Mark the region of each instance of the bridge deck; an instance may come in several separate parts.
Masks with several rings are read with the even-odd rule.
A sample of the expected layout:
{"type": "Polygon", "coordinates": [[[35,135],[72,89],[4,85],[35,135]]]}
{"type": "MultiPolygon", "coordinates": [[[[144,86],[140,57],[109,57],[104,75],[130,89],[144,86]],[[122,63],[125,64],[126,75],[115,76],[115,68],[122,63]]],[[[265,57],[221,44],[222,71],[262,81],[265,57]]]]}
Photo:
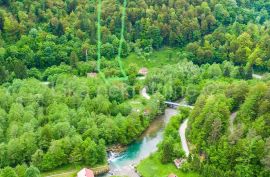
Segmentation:
{"type": "Polygon", "coordinates": [[[179,105],[181,104],[172,102],[166,101],[165,101],[165,104],[176,106],[181,106],[179,105]]]}
{"type": "Polygon", "coordinates": [[[170,106],[177,107],[181,106],[182,107],[188,107],[192,109],[193,109],[193,106],[186,104],[182,104],[168,101],[165,101],[165,105],[166,104],[170,106]]]}

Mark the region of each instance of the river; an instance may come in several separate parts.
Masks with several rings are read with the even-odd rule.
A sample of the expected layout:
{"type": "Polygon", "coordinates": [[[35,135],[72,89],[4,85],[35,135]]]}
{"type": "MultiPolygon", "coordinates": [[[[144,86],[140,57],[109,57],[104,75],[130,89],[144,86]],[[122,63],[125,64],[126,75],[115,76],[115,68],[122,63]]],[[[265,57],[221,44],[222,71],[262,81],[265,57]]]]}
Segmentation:
{"type": "Polygon", "coordinates": [[[115,175],[124,176],[134,177],[138,177],[138,175],[135,171],[134,166],[140,162],[140,160],[141,160],[149,156],[149,155],[157,150],[157,145],[162,141],[163,137],[163,131],[165,127],[165,126],[169,121],[171,117],[177,114],[177,110],[169,108],[167,108],[164,115],[160,116],[153,121],[147,130],[143,133],[139,139],[130,145],[128,146],[127,150],[122,153],[118,156],[114,158],[110,158],[110,173],[106,174],[105,176],[115,175]]]}

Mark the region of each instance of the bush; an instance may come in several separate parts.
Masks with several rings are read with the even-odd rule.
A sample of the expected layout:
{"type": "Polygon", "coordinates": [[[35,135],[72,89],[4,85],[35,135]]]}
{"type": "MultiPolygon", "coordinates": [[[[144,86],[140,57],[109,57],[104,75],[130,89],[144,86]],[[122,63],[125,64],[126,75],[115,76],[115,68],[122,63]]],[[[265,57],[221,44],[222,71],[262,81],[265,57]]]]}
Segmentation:
{"type": "Polygon", "coordinates": [[[27,71],[27,76],[31,78],[31,77],[35,78],[39,80],[42,78],[41,73],[37,68],[31,68],[31,69],[27,71]]]}
{"type": "Polygon", "coordinates": [[[13,168],[9,167],[5,167],[1,172],[1,177],[18,177],[18,176],[13,168]]]}
{"type": "Polygon", "coordinates": [[[39,177],[40,176],[40,172],[39,169],[33,166],[31,166],[26,170],[25,175],[25,177],[39,177]]]}
{"type": "Polygon", "coordinates": [[[187,173],[191,171],[191,167],[190,163],[186,162],[182,164],[181,169],[184,173],[187,173]]]}

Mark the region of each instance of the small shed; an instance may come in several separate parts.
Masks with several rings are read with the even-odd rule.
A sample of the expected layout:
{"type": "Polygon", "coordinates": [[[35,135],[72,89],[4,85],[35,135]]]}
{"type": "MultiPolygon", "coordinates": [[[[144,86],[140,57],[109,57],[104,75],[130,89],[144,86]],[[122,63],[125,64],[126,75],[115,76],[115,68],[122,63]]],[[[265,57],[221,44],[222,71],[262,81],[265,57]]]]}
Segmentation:
{"type": "Polygon", "coordinates": [[[87,77],[89,78],[93,78],[97,77],[97,73],[93,72],[89,73],[87,73],[87,77]]]}
{"type": "Polygon", "coordinates": [[[175,166],[179,169],[184,162],[186,162],[186,160],[184,159],[175,159],[174,162],[175,166]]]}
{"type": "Polygon", "coordinates": [[[85,168],[82,169],[82,170],[77,173],[77,177],[94,177],[94,172],[92,170],[85,168]]]}
{"type": "Polygon", "coordinates": [[[146,76],[148,73],[148,69],[144,67],[140,69],[138,73],[140,75],[146,76]]]}
{"type": "Polygon", "coordinates": [[[172,173],[173,174],[171,174],[167,177],[177,177],[177,175],[176,175],[172,173]]]}

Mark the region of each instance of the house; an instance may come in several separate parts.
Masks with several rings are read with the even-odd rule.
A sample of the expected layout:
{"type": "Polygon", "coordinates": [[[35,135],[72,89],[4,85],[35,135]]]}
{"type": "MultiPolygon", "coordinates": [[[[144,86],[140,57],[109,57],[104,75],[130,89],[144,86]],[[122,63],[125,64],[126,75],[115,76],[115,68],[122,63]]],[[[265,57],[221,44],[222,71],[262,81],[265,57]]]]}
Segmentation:
{"type": "Polygon", "coordinates": [[[144,116],[149,116],[151,114],[151,110],[149,109],[145,109],[144,112],[144,116]]]}
{"type": "Polygon", "coordinates": [[[177,175],[176,175],[172,173],[173,174],[171,174],[167,177],[177,177],[177,175]]]}
{"type": "Polygon", "coordinates": [[[175,166],[179,169],[184,162],[186,162],[186,160],[184,159],[175,159],[174,162],[175,166]]]}
{"type": "Polygon", "coordinates": [[[93,73],[87,73],[87,77],[89,78],[93,78],[97,77],[97,73],[91,72],[93,73]]]}
{"type": "Polygon", "coordinates": [[[94,172],[92,170],[85,168],[82,169],[82,170],[77,173],[77,177],[94,177],[94,172]]]}
{"type": "Polygon", "coordinates": [[[144,67],[140,69],[138,73],[140,75],[146,76],[148,73],[148,69],[144,67]]]}

